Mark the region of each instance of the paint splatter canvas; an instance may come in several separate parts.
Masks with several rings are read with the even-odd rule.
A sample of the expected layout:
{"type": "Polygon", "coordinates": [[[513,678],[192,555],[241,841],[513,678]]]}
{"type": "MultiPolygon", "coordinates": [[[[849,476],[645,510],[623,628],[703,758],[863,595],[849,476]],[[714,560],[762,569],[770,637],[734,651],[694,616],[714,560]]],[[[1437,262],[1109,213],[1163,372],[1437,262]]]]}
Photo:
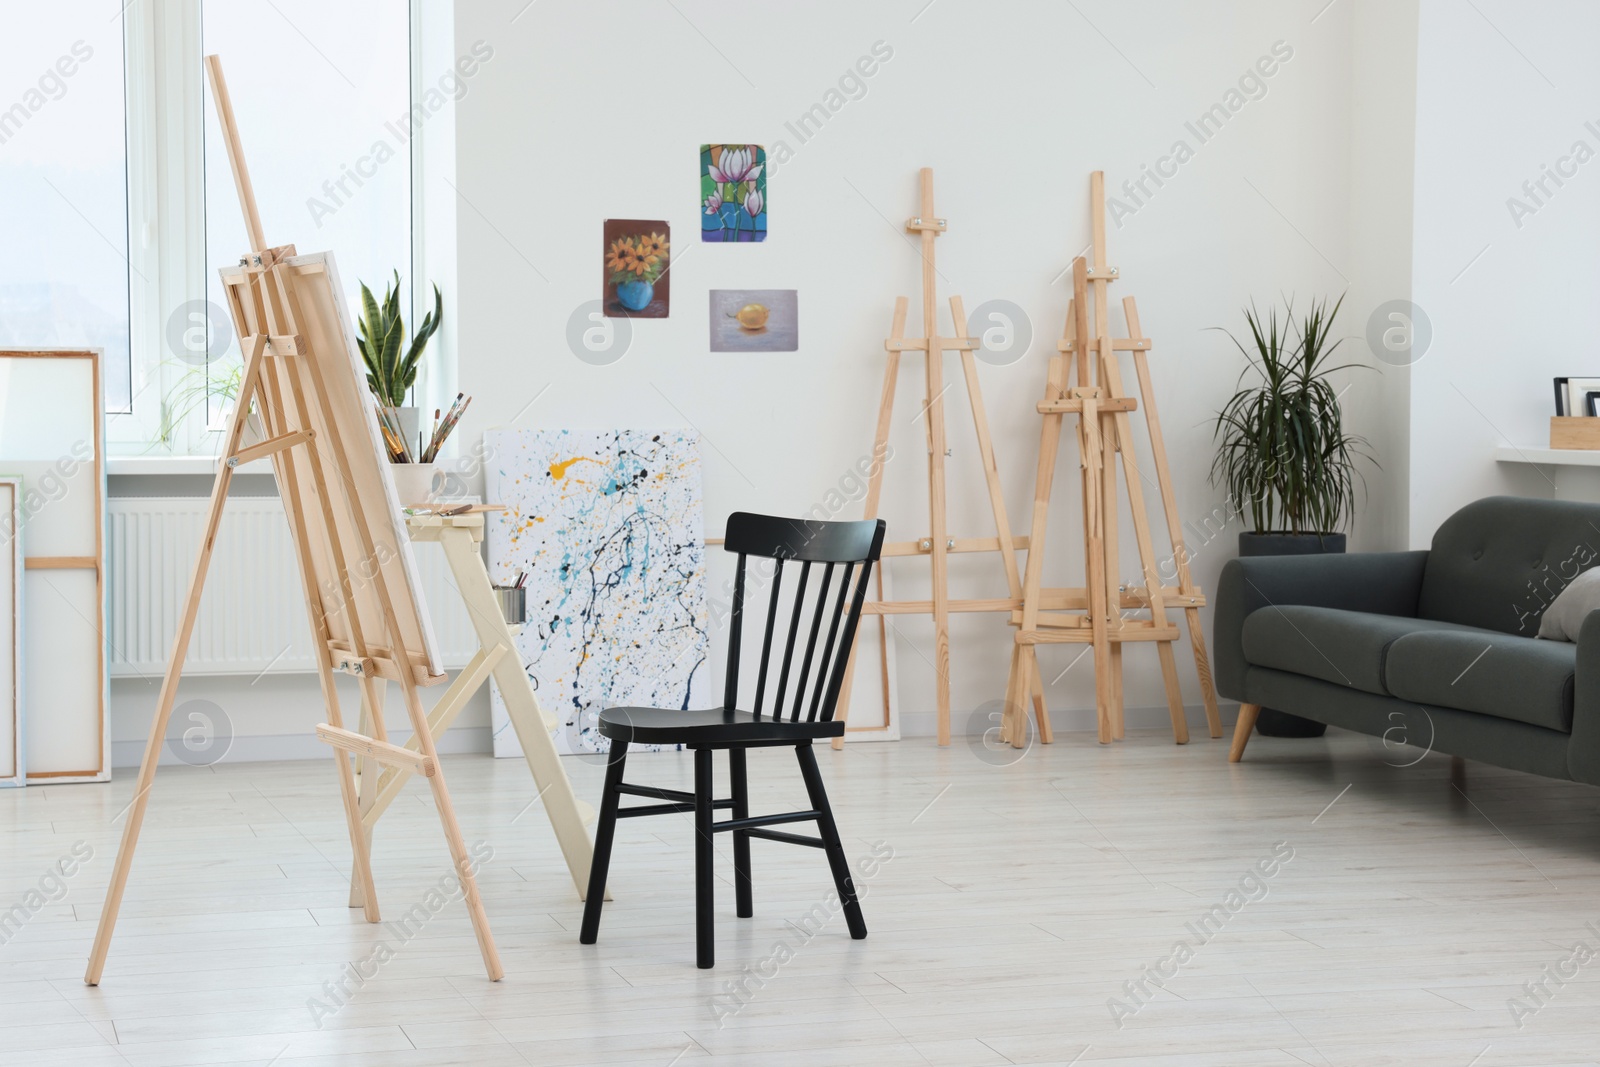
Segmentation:
{"type": "Polygon", "coordinates": [[[700,149],[702,242],[763,242],[767,232],[767,201],[766,156],[763,146],[750,144],[705,144],[700,149]]]}
{"type": "MultiPolygon", "coordinates": [[[[565,753],[604,752],[609,744],[594,727],[603,706],[706,707],[713,705],[706,673],[709,635],[699,441],[693,430],[490,430],[485,433],[487,499],[509,509],[490,516],[488,534],[490,573],[495,585],[510,585],[526,572],[527,620],[518,638],[519,651],[546,715],[557,718],[557,748],[565,753]]],[[[522,751],[497,690],[491,705],[495,756],[517,756],[522,751]]]]}
{"type": "Polygon", "coordinates": [[[792,352],[798,350],[797,290],[766,290],[712,289],[709,295],[709,347],[711,352],[792,352]]]}

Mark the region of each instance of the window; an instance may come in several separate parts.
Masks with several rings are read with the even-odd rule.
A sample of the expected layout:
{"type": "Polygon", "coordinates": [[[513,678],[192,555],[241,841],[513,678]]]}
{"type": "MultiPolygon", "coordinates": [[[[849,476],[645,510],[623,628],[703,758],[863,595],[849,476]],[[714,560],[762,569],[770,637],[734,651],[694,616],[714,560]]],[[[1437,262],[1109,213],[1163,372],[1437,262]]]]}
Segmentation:
{"type": "Polygon", "coordinates": [[[0,345],[93,345],[105,349],[108,443],[121,453],[214,453],[241,367],[240,347],[222,301],[216,270],[249,251],[241,211],[204,77],[203,56],[222,56],[267,241],[310,252],[333,249],[353,313],[364,281],[380,299],[398,270],[407,326],[415,292],[424,291],[413,270],[413,130],[410,125],[413,3],[406,0],[278,0],[262,5],[216,0],[129,4],[122,0],[99,0],[94,4],[35,5],[0,33],[0,279],[0,345]]]}
{"type": "MultiPolygon", "coordinates": [[[[234,0],[203,0],[203,53],[221,55],[250,171],[267,244],[295,243],[303,253],[332,249],[353,316],[360,307],[360,283],[366,283],[380,301],[398,271],[404,320],[411,327],[411,165],[407,118],[410,104],[409,17],[407,0],[275,0],[270,5],[241,4],[234,0]],[[259,62],[262,56],[274,56],[270,69],[259,62]]],[[[236,263],[249,245],[223,141],[208,102],[204,132],[206,291],[214,379],[219,360],[225,375],[235,373],[242,359],[222,302],[218,268],[236,263]]]]}
{"type": "Polygon", "coordinates": [[[131,406],[129,266],[124,125],[124,71],[120,0],[104,0],[91,4],[31,5],[26,16],[10,15],[0,36],[0,236],[0,347],[102,347],[106,410],[125,413],[131,406]]]}

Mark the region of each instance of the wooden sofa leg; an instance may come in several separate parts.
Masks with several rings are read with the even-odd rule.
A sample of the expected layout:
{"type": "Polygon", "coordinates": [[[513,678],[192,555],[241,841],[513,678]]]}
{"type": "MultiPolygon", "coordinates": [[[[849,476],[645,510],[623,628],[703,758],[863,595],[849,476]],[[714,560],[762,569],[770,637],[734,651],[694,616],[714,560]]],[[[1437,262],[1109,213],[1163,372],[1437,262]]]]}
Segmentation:
{"type": "Polygon", "coordinates": [[[1240,762],[1262,708],[1259,704],[1244,703],[1240,705],[1238,717],[1229,755],[1229,763],[1240,762]]]}

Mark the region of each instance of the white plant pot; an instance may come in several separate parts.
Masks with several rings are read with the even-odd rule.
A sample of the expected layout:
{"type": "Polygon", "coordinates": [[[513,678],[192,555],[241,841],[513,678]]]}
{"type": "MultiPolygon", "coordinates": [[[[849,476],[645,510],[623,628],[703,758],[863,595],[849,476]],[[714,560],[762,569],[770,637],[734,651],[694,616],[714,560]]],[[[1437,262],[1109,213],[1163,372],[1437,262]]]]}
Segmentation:
{"type": "Polygon", "coordinates": [[[414,459],[419,457],[420,408],[414,406],[400,406],[389,408],[399,426],[403,438],[414,459]]]}
{"type": "Polygon", "coordinates": [[[400,502],[404,506],[418,506],[432,504],[435,500],[444,480],[434,464],[410,463],[391,463],[390,465],[400,502]]]}
{"type": "MultiPolygon", "coordinates": [[[[247,414],[239,445],[240,449],[251,447],[266,440],[265,426],[258,411],[252,411],[247,414]]],[[[226,444],[226,433],[231,427],[235,409],[231,406],[215,418],[206,428],[219,434],[219,447],[226,444]]]]}
{"type": "Polygon", "coordinates": [[[241,436],[241,448],[252,447],[265,441],[267,437],[265,426],[260,413],[256,411],[252,411],[246,414],[245,424],[241,436]]]}

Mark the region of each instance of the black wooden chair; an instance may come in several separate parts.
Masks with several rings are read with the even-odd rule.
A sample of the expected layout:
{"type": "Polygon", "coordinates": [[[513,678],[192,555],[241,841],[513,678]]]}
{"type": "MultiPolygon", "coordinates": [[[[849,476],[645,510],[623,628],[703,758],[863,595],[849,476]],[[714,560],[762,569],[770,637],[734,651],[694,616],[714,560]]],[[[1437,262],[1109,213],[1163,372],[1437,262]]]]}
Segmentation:
{"type": "Polygon", "coordinates": [[[693,811],[695,830],[697,966],[713,967],[713,835],[732,832],[737,916],[753,916],[750,839],[757,838],[821,848],[826,854],[852,939],[866,938],[865,924],[812,746],[813,741],[843,736],[845,723],[834,719],[839,692],[865,599],[872,565],[879,560],[885,529],[884,521],[826,522],[734,513],[727,522],[725,550],[738,554],[723,707],[701,710],[614,707],[600,713],[598,730],[612,741],[579,942],[595,944],[617,819],[693,811]],[[748,808],[747,748],[793,745],[811,805],[808,810],[752,816],[748,808]],[[747,562],[751,558],[772,560],[769,597],[753,703],[740,704],[739,689],[747,562]],[[691,792],[624,783],[623,775],[629,743],[683,745],[694,752],[695,789],[691,792]],[[775,697],[769,709],[765,703],[785,562],[798,560],[800,567],[786,629],[775,697]],[[713,799],[713,751],[728,751],[732,796],[713,799]],[[815,821],[818,838],[766,828],[774,825],[815,821]],[[620,808],[622,795],[651,798],[659,803],[620,808]],[[795,676],[796,640],[809,620],[809,630],[795,676]],[[731,819],[713,822],[714,809],[731,809],[731,819]],[[815,608],[806,613],[807,593],[812,592],[815,608]],[[821,564],[821,578],[813,583],[813,566],[821,564]],[[792,701],[785,718],[784,701],[792,691],[792,701]]]}

